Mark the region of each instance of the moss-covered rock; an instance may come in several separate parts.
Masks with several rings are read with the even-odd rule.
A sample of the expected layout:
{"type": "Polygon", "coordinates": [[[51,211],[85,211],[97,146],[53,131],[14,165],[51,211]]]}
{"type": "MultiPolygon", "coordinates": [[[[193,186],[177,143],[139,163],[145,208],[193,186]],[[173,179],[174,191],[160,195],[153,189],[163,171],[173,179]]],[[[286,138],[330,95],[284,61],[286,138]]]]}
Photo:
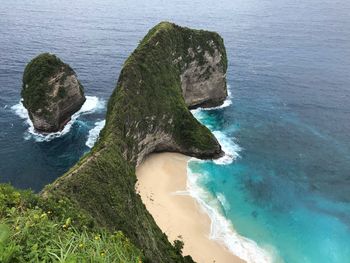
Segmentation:
{"type": "Polygon", "coordinates": [[[21,94],[23,99],[23,104],[27,109],[30,117],[36,130],[43,132],[55,132],[61,130],[70,119],[73,114],[79,110],[85,101],[83,87],[78,80],[74,71],[69,65],[62,62],[57,56],[47,53],[43,53],[36,57],[26,66],[23,77],[23,85],[21,94]]]}
{"type": "MultiPolygon", "coordinates": [[[[207,63],[208,54],[222,54],[219,63],[225,72],[227,63],[222,38],[215,33],[184,28],[164,21],[151,29],[136,49],[126,61],[121,72],[117,85],[109,101],[105,127],[102,131],[99,140],[90,153],[85,156],[68,172],[43,190],[42,196],[66,197],[90,215],[98,225],[114,230],[122,230],[143,252],[151,262],[190,262],[191,258],[183,258],[168,241],[166,235],[160,230],[135,191],[135,168],[150,152],[174,151],[201,158],[217,158],[223,154],[220,145],[208,129],[196,120],[188,109],[191,104],[185,102],[182,87],[181,76],[191,63],[200,67],[207,63]],[[199,45],[202,51],[191,55],[190,50],[198,49],[199,45]]],[[[210,70],[197,75],[198,79],[205,78],[210,80],[215,74],[210,70]]],[[[210,96],[200,104],[211,100],[210,96]]]]}

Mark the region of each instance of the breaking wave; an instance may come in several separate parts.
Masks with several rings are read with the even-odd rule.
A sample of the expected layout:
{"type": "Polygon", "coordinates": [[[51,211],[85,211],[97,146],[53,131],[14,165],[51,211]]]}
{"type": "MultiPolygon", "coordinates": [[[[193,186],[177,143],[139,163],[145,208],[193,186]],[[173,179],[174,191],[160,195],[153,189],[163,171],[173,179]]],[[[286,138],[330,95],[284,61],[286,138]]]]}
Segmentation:
{"type": "Polygon", "coordinates": [[[95,96],[86,96],[86,100],[79,111],[72,115],[71,119],[65,126],[62,131],[45,134],[39,133],[35,130],[32,122],[29,117],[28,110],[23,106],[22,100],[17,104],[11,107],[11,108],[15,113],[17,115],[21,118],[25,120],[25,123],[30,127],[25,131],[24,136],[25,140],[33,139],[38,142],[49,141],[62,136],[66,134],[70,131],[73,124],[81,115],[93,113],[104,108],[105,106],[105,101],[100,99],[95,96]]]}
{"type": "Polygon", "coordinates": [[[259,247],[257,243],[249,239],[239,235],[234,229],[232,225],[219,211],[229,205],[222,194],[218,194],[218,197],[213,197],[201,187],[198,181],[200,177],[206,175],[193,173],[188,166],[187,175],[187,191],[181,194],[187,193],[199,203],[201,208],[207,213],[211,220],[211,224],[210,239],[216,240],[224,245],[235,255],[249,263],[272,263],[274,258],[273,251],[268,251],[259,247]]]}
{"type": "Polygon", "coordinates": [[[219,142],[225,154],[224,156],[214,161],[217,164],[224,165],[231,164],[235,159],[239,157],[239,153],[242,149],[236,142],[235,144],[234,138],[230,138],[224,133],[215,129],[215,122],[208,120],[207,111],[221,109],[227,107],[232,104],[232,96],[230,91],[228,88],[228,96],[224,103],[220,106],[212,108],[199,108],[191,111],[194,117],[203,124],[209,129],[210,129],[219,142]]]}
{"type": "Polygon", "coordinates": [[[86,146],[90,148],[92,148],[96,142],[99,137],[99,135],[101,131],[105,125],[106,121],[104,120],[100,121],[95,122],[95,127],[89,131],[88,138],[86,142],[86,146]]]}

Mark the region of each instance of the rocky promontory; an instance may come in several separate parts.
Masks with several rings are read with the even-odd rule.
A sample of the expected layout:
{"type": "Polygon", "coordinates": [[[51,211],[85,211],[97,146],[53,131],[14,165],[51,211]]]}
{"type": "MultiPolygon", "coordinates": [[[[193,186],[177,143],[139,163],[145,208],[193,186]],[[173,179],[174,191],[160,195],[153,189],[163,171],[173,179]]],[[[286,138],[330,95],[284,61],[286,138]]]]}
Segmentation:
{"type": "Polygon", "coordinates": [[[140,248],[149,262],[193,262],[190,258],[181,256],[169,242],[145,207],[139,195],[135,191],[136,176],[135,167],[141,163],[147,155],[153,152],[169,151],[182,153],[199,158],[208,159],[218,158],[224,154],[219,143],[210,131],[193,117],[188,108],[203,106],[216,106],[223,102],[227,95],[225,75],[227,66],[226,53],[222,38],[214,32],[184,28],[168,22],[162,22],[151,29],[123,65],[116,87],[108,103],[105,128],[101,131],[99,139],[91,151],[64,175],[43,190],[41,194],[45,197],[51,196],[68,198],[78,207],[82,209],[94,219],[96,225],[104,227],[112,231],[121,230],[136,246],[140,248]]]}
{"type": "Polygon", "coordinates": [[[175,62],[180,64],[181,70],[181,76],[180,74],[182,92],[186,103],[190,108],[194,108],[201,107],[205,108],[218,106],[222,104],[227,97],[226,75],[227,65],[226,52],[222,40],[219,36],[214,36],[215,33],[210,32],[206,34],[212,34],[211,39],[203,42],[196,47],[188,47],[187,54],[185,53],[185,62],[181,63],[184,59],[182,56],[175,59],[175,62]]]}
{"type": "Polygon", "coordinates": [[[64,63],[55,55],[47,53],[43,53],[31,60],[25,69],[23,77],[23,85],[21,94],[23,99],[23,103],[27,110],[34,127],[37,131],[47,133],[60,131],[70,119],[73,114],[79,110],[85,101],[84,91],[83,87],[79,81],[75,72],[69,65],[64,63]]]}

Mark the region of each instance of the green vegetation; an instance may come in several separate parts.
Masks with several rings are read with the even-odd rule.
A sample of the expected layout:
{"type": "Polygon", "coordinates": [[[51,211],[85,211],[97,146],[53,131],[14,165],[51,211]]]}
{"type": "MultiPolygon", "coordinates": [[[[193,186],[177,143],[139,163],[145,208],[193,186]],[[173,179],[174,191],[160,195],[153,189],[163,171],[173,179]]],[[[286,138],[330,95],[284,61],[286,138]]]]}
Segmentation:
{"type": "Polygon", "coordinates": [[[35,58],[26,66],[23,77],[23,85],[21,95],[24,100],[25,106],[30,109],[34,112],[39,109],[44,109],[47,105],[47,96],[52,92],[52,86],[48,82],[49,78],[58,72],[62,68],[67,68],[68,70],[69,66],[62,62],[59,58],[54,55],[47,53],[43,53],[35,58]]]}
{"type": "Polygon", "coordinates": [[[85,100],[84,92],[81,84],[77,79],[76,75],[72,68],[67,64],[63,63],[59,58],[52,54],[47,53],[43,53],[31,60],[26,67],[23,76],[23,82],[21,94],[23,99],[23,103],[27,110],[36,130],[43,132],[56,132],[62,129],[63,127],[73,114],[81,108],[85,100]]]}
{"type": "Polygon", "coordinates": [[[60,99],[63,99],[66,95],[67,93],[65,89],[61,87],[58,91],[58,95],[60,99]]]}
{"type": "Polygon", "coordinates": [[[109,146],[86,156],[78,165],[74,167],[64,176],[60,178],[52,185],[47,186],[47,189],[50,193],[59,198],[69,197],[79,208],[84,210],[93,218],[96,225],[107,228],[110,232],[121,231],[138,247],[140,248],[145,256],[145,262],[193,262],[189,257],[184,259],[179,251],[177,250],[168,242],[167,237],[157,226],[153,218],[147,211],[139,196],[134,189],[136,181],[135,170],[120,154],[118,147],[109,146]]]}
{"type": "Polygon", "coordinates": [[[0,185],[0,262],[4,263],[11,262],[21,263],[22,262],[68,262],[72,263],[85,262],[133,262],[137,263],[142,262],[142,256],[140,251],[120,232],[111,233],[103,229],[94,226],[93,221],[83,213],[73,208],[69,201],[65,199],[56,200],[52,199],[43,199],[28,191],[18,191],[7,185],[0,185]]]}
{"type": "MultiPolygon", "coordinates": [[[[135,166],[147,154],[153,151],[176,151],[202,158],[218,157],[221,153],[221,147],[209,130],[198,122],[189,111],[182,96],[180,75],[191,61],[196,60],[199,64],[204,63],[204,50],[212,53],[216,47],[224,56],[221,62],[225,68],[228,66],[222,38],[213,32],[183,28],[171,23],[163,22],[151,29],[125,63],[120,75],[116,88],[109,101],[105,127],[95,147],[64,175],[43,190],[40,196],[27,191],[18,191],[7,185],[0,185],[0,262],[119,262],[178,262],[189,263],[194,262],[190,256],[182,257],[183,242],[178,240],[170,244],[165,234],[161,231],[135,191],[135,166]]],[[[27,66],[24,73],[22,95],[25,106],[33,112],[42,109],[41,114],[49,114],[45,108],[48,104],[48,97],[52,91],[49,79],[63,69],[63,75],[74,74],[73,70],[54,55],[44,53],[33,59],[27,66]]],[[[62,98],[67,94],[61,87],[58,91],[58,97],[62,98]]]]}
{"type": "MultiPolygon", "coordinates": [[[[49,80],[56,74],[61,71],[63,74],[60,81],[62,81],[69,75],[75,74],[73,70],[69,65],[64,63],[57,56],[48,53],[44,53],[39,55],[30,61],[26,67],[23,76],[23,84],[21,94],[25,107],[32,112],[36,112],[40,109],[41,110],[40,114],[44,116],[50,117],[50,113],[47,108],[51,99],[49,94],[52,94],[53,89],[53,85],[49,84],[49,80]]],[[[55,98],[56,101],[63,98],[66,94],[66,90],[61,87],[58,91],[58,97],[55,98]]],[[[83,95],[83,89],[80,84],[80,90],[83,95]]]]}
{"type": "MultiPolygon", "coordinates": [[[[209,130],[198,122],[188,110],[182,96],[180,75],[187,64],[194,60],[201,61],[205,55],[196,53],[194,59],[188,54],[188,50],[200,48],[210,52],[214,52],[211,42],[219,49],[222,54],[226,54],[225,50],[222,38],[214,32],[184,28],[168,22],[163,22],[152,28],[125,63],[120,75],[117,86],[108,104],[107,122],[105,132],[110,132],[114,134],[119,130],[118,139],[129,142],[122,151],[130,152],[130,146],[140,143],[126,134],[137,134],[152,127],[163,130],[173,135],[178,145],[189,154],[194,150],[205,151],[217,148],[217,142],[209,130]],[[172,118],[172,126],[166,121],[172,118]],[[174,59],[182,58],[175,64],[174,59]],[[125,127],[121,127],[120,123],[125,123],[125,127]]],[[[135,146],[129,156],[134,157],[138,155],[139,149],[135,146]]],[[[221,62],[227,67],[226,55],[221,62]]],[[[203,155],[198,157],[211,157],[203,155]]]]}
{"type": "MultiPolygon", "coordinates": [[[[102,132],[99,140],[90,153],[85,156],[72,168],[67,173],[45,188],[41,194],[44,198],[69,199],[72,204],[83,211],[91,217],[96,226],[107,229],[110,233],[121,231],[138,247],[145,256],[144,262],[193,262],[191,257],[181,257],[182,244],[178,242],[173,245],[169,243],[165,234],[161,231],[135,191],[136,178],[135,173],[135,166],[144,153],[155,151],[176,151],[202,158],[211,158],[220,156],[222,150],[215,138],[208,129],[199,123],[189,111],[182,96],[180,74],[191,60],[203,61],[203,53],[197,52],[194,58],[189,54],[188,49],[202,49],[213,53],[213,44],[226,55],[221,37],[216,33],[179,27],[170,23],[164,22],[151,29],[125,63],[120,75],[117,86],[109,100],[106,119],[106,125],[102,132]],[[149,148],[149,142],[156,146],[149,148]],[[161,141],[165,138],[171,138],[165,141],[161,141]]],[[[221,62],[227,67],[226,56],[221,62]]]]}

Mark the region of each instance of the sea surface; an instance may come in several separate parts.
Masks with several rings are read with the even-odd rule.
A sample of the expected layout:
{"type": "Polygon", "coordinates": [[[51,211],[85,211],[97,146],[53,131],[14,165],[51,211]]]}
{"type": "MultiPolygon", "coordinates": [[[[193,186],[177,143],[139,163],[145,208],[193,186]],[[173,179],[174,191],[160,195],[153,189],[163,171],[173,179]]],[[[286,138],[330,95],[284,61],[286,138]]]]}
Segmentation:
{"type": "Polygon", "coordinates": [[[225,150],[226,156],[216,162],[191,160],[189,164],[188,187],[191,195],[197,199],[213,220],[211,237],[222,241],[237,254],[249,262],[330,263],[350,263],[350,0],[218,0],[189,1],[141,0],[127,1],[105,0],[96,1],[80,0],[71,1],[65,0],[0,0],[0,182],[8,182],[17,187],[38,191],[68,170],[82,155],[90,150],[104,124],[106,103],[115,86],[122,64],[150,28],[162,20],[174,21],[180,25],[217,31],[223,36],[228,53],[229,67],[227,75],[230,96],[223,107],[210,110],[196,110],[192,113],[213,131],[225,150]],[[42,137],[35,133],[20,102],[23,68],[35,56],[42,52],[53,52],[73,67],[85,88],[88,99],[83,108],[63,132],[42,137]]]}

